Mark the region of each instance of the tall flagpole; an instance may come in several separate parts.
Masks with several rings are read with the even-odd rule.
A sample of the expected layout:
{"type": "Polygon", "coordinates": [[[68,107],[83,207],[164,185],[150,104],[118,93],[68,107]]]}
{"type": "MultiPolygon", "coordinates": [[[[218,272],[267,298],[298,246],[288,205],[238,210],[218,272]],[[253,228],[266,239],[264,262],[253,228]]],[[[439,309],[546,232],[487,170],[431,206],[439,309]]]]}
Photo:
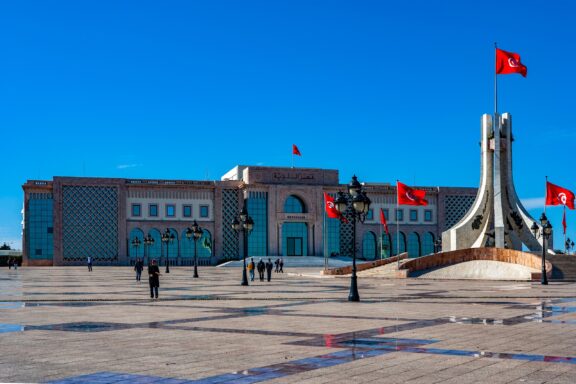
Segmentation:
{"type": "Polygon", "coordinates": [[[383,223],[380,223],[380,259],[382,260],[383,257],[382,252],[383,246],[383,242],[382,231],[383,223]]]}
{"type": "Polygon", "coordinates": [[[494,74],[494,112],[495,120],[498,112],[498,106],[497,99],[498,101],[497,94],[497,75],[496,71],[497,65],[497,44],[495,41],[494,45],[495,51],[495,56],[494,74]]]}
{"type": "Polygon", "coordinates": [[[400,245],[399,240],[400,242],[399,228],[399,224],[398,215],[399,207],[398,188],[398,184],[399,180],[397,180],[396,190],[397,200],[396,210],[395,213],[397,242],[397,251],[396,255],[397,259],[397,270],[399,270],[400,265],[400,261],[399,257],[400,253],[400,245]]]}
{"type": "Polygon", "coordinates": [[[546,207],[547,191],[548,178],[549,177],[545,176],[546,183],[545,184],[545,194],[544,211],[544,215],[546,212],[546,207]]]}
{"type": "Polygon", "coordinates": [[[563,221],[564,242],[565,248],[564,253],[565,255],[567,250],[566,237],[566,230],[567,226],[566,223],[566,206],[564,203],[563,221]]]}
{"type": "Polygon", "coordinates": [[[323,225],[323,233],[324,253],[324,269],[327,270],[328,266],[327,251],[328,253],[327,246],[327,222],[326,215],[327,217],[326,210],[326,202],[324,198],[324,204],[323,225]]]}

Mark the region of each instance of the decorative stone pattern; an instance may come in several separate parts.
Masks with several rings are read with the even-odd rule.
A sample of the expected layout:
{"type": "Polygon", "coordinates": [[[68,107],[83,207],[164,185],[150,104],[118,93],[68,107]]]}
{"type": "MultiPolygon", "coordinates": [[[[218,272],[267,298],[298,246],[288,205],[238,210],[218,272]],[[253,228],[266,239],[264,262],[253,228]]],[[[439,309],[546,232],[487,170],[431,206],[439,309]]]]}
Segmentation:
{"type": "Polygon", "coordinates": [[[443,229],[445,230],[455,225],[466,213],[470,208],[474,202],[475,198],[474,196],[464,195],[447,195],[446,198],[446,203],[445,210],[446,218],[445,225],[443,229]]]}
{"type": "Polygon", "coordinates": [[[96,261],[112,262],[118,260],[118,190],[114,187],[82,186],[63,186],[63,197],[62,214],[64,219],[62,228],[63,234],[63,258],[65,262],[84,261],[89,255],[96,261]],[[86,241],[87,237],[91,241],[86,241]]]}
{"type": "Polygon", "coordinates": [[[234,259],[238,257],[239,253],[239,234],[231,228],[230,224],[226,225],[228,223],[232,223],[235,217],[238,213],[238,189],[222,189],[222,218],[223,223],[222,228],[223,237],[222,256],[228,259],[234,259]]]}

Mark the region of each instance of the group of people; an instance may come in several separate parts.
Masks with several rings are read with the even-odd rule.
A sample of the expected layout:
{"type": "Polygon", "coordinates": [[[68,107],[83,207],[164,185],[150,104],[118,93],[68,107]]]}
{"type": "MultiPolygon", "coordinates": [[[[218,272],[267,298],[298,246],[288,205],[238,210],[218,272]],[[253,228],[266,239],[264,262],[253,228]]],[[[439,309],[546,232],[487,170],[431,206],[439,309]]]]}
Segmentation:
{"type": "Polygon", "coordinates": [[[255,274],[255,270],[259,271],[258,272],[260,281],[264,281],[264,273],[266,272],[267,277],[267,281],[270,282],[271,280],[272,271],[275,264],[275,273],[283,273],[283,266],[284,264],[281,258],[277,259],[273,264],[270,258],[265,263],[261,257],[257,264],[252,257],[247,267],[250,275],[250,280],[254,282],[255,274]]]}
{"type": "Polygon", "coordinates": [[[15,270],[17,270],[19,263],[17,258],[9,258],[7,262],[7,264],[10,270],[13,266],[15,270]]]}

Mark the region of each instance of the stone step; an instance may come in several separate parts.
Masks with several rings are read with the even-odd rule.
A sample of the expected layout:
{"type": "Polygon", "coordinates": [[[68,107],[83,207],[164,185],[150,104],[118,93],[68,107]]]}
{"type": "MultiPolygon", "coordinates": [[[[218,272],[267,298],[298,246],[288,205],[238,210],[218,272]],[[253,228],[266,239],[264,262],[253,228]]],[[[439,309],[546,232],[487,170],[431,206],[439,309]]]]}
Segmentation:
{"type": "Polygon", "coordinates": [[[547,260],[551,262],[554,267],[552,275],[552,280],[576,281],[576,255],[552,255],[547,257],[547,260]]]}

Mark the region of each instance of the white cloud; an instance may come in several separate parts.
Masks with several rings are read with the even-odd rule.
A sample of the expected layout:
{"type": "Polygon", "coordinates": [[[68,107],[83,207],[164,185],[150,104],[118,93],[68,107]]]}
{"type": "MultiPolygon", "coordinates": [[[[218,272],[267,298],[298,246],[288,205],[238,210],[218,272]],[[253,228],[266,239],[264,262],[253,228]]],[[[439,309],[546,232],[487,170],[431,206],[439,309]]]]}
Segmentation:
{"type": "Polygon", "coordinates": [[[521,199],[521,202],[524,207],[529,210],[532,209],[540,208],[544,208],[545,197],[537,197],[535,198],[531,198],[521,199]]]}
{"type": "Polygon", "coordinates": [[[141,164],[120,164],[122,165],[117,165],[116,169],[124,169],[138,167],[143,165],[141,164]]]}

